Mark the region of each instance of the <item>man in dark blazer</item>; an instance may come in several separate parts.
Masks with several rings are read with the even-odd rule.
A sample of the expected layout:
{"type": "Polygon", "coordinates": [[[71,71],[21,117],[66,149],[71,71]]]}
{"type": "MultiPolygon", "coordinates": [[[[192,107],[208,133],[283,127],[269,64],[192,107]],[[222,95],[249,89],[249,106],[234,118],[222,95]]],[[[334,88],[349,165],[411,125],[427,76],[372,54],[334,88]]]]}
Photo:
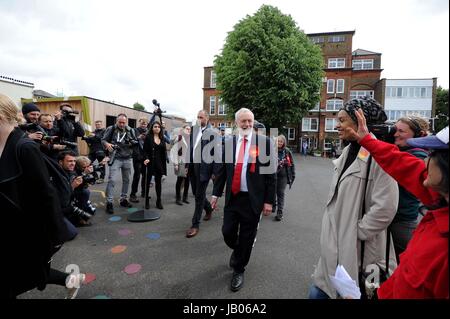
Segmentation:
{"type": "Polygon", "coordinates": [[[224,216],[222,231],[225,242],[233,251],[230,260],[230,265],[234,270],[231,282],[231,291],[238,291],[243,285],[245,268],[249,261],[253,245],[255,241],[258,226],[261,216],[261,212],[266,216],[271,214],[275,196],[276,178],[276,155],[274,144],[268,137],[256,134],[253,130],[254,114],[248,109],[242,108],[236,114],[236,124],[240,133],[225,141],[223,164],[218,165],[211,202],[213,210],[217,205],[217,198],[222,195],[225,184],[227,185],[225,197],[224,216]]]}
{"type": "Polygon", "coordinates": [[[186,231],[186,238],[192,238],[198,234],[200,221],[204,209],[206,213],[204,220],[210,220],[213,210],[210,203],[206,197],[206,190],[213,173],[215,167],[214,162],[214,148],[212,143],[220,143],[220,139],[215,131],[211,127],[208,122],[210,117],[205,110],[200,110],[197,116],[197,125],[192,127],[189,139],[189,161],[188,173],[192,187],[192,191],[195,197],[195,209],[192,221],[192,226],[186,231]],[[203,152],[207,146],[211,150],[203,152]]]}

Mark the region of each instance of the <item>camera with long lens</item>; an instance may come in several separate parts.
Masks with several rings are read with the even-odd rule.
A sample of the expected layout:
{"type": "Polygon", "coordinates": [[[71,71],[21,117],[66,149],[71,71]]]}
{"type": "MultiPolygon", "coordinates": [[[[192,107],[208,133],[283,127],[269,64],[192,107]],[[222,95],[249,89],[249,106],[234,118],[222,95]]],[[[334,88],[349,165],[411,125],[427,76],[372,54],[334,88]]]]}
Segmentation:
{"type": "Polygon", "coordinates": [[[83,180],[82,184],[87,186],[88,184],[93,185],[94,185],[97,179],[97,175],[92,173],[87,173],[89,174],[82,174],[82,180],[83,180]]]}
{"type": "Polygon", "coordinates": [[[62,117],[71,121],[75,121],[76,117],[79,113],[78,111],[74,110],[63,110],[65,109],[61,110],[62,117]]]}
{"type": "Polygon", "coordinates": [[[394,135],[396,132],[396,126],[392,123],[382,123],[384,124],[380,124],[368,125],[368,127],[369,131],[375,135],[377,139],[381,140],[388,143],[394,144],[395,139],[394,135]]]}
{"type": "Polygon", "coordinates": [[[84,220],[84,221],[88,221],[91,217],[92,219],[92,215],[83,210],[78,207],[74,206],[71,207],[73,208],[72,212],[74,215],[84,220]]]}

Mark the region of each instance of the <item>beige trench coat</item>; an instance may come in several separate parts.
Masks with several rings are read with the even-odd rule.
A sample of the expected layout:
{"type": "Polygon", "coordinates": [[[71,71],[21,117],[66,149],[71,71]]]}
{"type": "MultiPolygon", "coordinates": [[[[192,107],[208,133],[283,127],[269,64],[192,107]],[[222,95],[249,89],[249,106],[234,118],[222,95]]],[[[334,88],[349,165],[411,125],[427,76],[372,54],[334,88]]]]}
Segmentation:
{"type": "MultiPolygon", "coordinates": [[[[339,178],[347,158],[350,146],[346,146],[338,160],[333,161],[335,171],[333,177],[325,211],[323,218],[320,242],[321,250],[321,255],[313,276],[313,283],[332,298],[337,298],[336,292],[330,283],[329,275],[334,275],[338,264],[342,264],[352,278],[358,283],[358,276],[360,260],[360,248],[361,240],[365,240],[364,266],[376,263],[384,268],[386,251],[386,229],[396,214],[398,201],[398,187],[396,182],[380,168],[373,158],[366,191],[366,212],[361,221],[364,187],[367,174],[368,152],[362,147],[354,162],[349,166],[338,183],[339,178]]],[[[390,271],[394,270],[396,266],[394,248],[391,240],[390,259],[390,271]]]]}

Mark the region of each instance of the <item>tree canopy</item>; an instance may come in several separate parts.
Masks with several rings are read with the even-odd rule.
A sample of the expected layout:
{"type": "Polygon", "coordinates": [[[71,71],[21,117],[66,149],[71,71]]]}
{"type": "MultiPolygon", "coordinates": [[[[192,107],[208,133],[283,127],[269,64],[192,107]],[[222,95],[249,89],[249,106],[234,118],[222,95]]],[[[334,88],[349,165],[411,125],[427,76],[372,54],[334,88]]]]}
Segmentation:
{"type": "Polygon", "coordinates": [[[437,119],[435,122],[435,131],[437,132],[449,125],[448,117],[449,115],[449,93],[448,89],[443,89],[440,85],[437,89],[436,96],[436,113],[437,119]]]}
{"type": "Polygon", "coordinates": [[[227,113],[232,114],[242,107],[250,108],[255,115],[255,119],[262,121],[268,127],[275,127],[280,128],[287,123],[298,123],[306,112],[314,107],[320,98],[321,79],[324,75],[323,68],[323,59],[320,48],[312,43],[304,33],[298,28],[296,23],[291,16],[282,14],[279,9],[264,4],[253,16],[249,16],[237,23],[228,35],[221,54],[216,56],[214,63],[218,90],[221,91],[221,99],[227,106],[227,113]]]}
{"type": "Polygon", "coordinates": [[[133,109],[143,111],[145,111],[145,107],[141,104],[138,102],[137,102],[133,104],[133,109]]]}

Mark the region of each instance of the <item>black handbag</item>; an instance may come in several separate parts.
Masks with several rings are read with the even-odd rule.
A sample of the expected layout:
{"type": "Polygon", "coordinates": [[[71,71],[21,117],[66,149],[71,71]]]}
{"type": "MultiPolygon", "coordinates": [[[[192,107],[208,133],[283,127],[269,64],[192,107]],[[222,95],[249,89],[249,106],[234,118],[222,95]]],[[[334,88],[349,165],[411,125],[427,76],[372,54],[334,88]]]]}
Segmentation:
{"type": "MultiPolygon", "coordinates": [[[[375,264],[372,266],[377,267],[368,272],[363,268],[364,262],[365,241],[361,241],[361,253],[359,274],[358,276],[359,282],[359,286],[361,293],[361,299],[377,299],[377,294],[375,286],[375,281],[377,280],[379,284],[383,283],[389,276],[389,264],[390,242],[391,237],[390,226],[388,226],[387,230],[386,251],[386,255],[385,270],[375,264]],[[378,278],[374,277],[378,274],[378,278]]],[[[361,218],[362,219],[365,214],[365,203],[366,191],[370,170],[372,159],[369,155],[368,165],[365,184],[361,218]]]]}

